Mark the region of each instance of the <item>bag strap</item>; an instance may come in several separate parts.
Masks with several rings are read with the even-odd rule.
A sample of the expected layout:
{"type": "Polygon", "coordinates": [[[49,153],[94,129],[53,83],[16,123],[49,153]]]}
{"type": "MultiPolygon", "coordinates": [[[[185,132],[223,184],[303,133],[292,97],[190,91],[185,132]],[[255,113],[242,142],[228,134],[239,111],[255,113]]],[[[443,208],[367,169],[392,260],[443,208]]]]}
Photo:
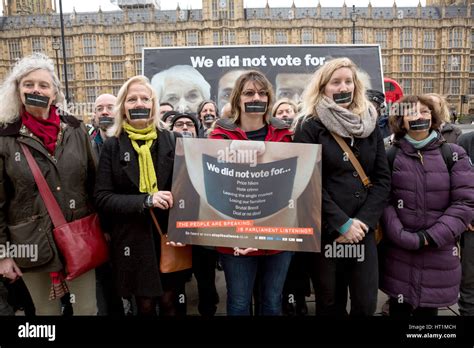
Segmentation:
{"type": "MultiPolygon", "coordinates": [[[[453,152],[451,146],[447,143],[443,143],[440,148],[443,159],[447,167],[449,173],[451,173],[451,170],[454,165],[453,152]]],[[[400,149],[396,146],[392,145],[386,152],[388,161],[391,171],[393,171],[393,166],[395,158],[399,150],[400,149]]]]}
{"type": "Polygon", "coordinates": [[[154,213],[153,208],[150,208],[149,211],[156,228],[161,237],[164,237],[164,235],[162,231],[160,226],[159,225],[158,221],[154,213]]]}
{"type": "Polygon", "coordinates": [[[386,151],[386,153],[388,162],[390,169],[391,173],[393,171],[393,167],[394,161],[398,152],[399,148],[397,146],[393,145],[386,151]]]}
{"type": "Polygon", "coordinates": [[[25,144],[21,143],[20,145],[23,151],[25,156],[33,175],[39,191],[42,198],[55,228],[66,224],[67,223],[63,213],[60,207],[51,191],[48,184],[45,179],[36,161],[32,155],[29,149],[25,144]]]}
{"type": "Polygon", "coordinates": [[[367,176],[365,172],[359,162],[350,148],[344,140],[340,136],[333,132],[331,132],[332,135],[336,141],[342,149],[348,156],[350,161],[357,172],[365,188],[368,188],[372,186],[370,179],[367,176]]]}
{"type": "Polygon", "coordinates": [[[173,149],[175,149],[176,145],[176,137],[174,131],[170,131],[170,139],[172,146],[173,149]]]}
{"type": "Polygon", "coordinates": [[[447,167],[449,173],[451,173],[451,170],[454,165],[453,152],[451,146],[449,145],[450,144],[446,142],[441,145],[441,150],[442,156],[447,167]]]}

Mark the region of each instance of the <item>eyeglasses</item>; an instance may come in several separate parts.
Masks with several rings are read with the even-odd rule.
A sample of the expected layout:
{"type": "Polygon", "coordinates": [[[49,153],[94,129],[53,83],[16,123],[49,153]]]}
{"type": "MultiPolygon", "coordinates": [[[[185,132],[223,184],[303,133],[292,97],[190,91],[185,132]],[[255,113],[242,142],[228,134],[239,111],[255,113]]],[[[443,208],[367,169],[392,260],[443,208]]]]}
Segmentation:
{"type": "Polygon", "coordinates": [[[251,90],[247,90],[242,92],[242,95],[246,97],[252,97],[256,94],[257,94],[261,97],[266,97],[268,96],[268,92],[264,90],[256,91],[251,90]]]}
{"type": "Polygon", "coordinates": [[[126,103],[136,105],[139,99],[140,100],[144,103],[143,104],[149,105],[147,104],[151,104],[152,100],[152,98],[146,97],[143,98],[139,97],[131,97],[127,99],[126,98],[126,103]]]}
{"type": "Polygon", "coordinates": [[[95,108],[95,111],[101,113],[99,112],[104,112],[102,111],[106,110],[110,112],[112,112],[114,107],[113,105],[108,105],[106,106],[99,106],[95,108]]]}
{"type": "Polygon", "coordinates": [[[183,128],[185,124],[188,128],[195,127],[194,122],[190,121],[185,122],[183,121],[179,121],[175,122],[173,126],[177,128],[183,128]]]}

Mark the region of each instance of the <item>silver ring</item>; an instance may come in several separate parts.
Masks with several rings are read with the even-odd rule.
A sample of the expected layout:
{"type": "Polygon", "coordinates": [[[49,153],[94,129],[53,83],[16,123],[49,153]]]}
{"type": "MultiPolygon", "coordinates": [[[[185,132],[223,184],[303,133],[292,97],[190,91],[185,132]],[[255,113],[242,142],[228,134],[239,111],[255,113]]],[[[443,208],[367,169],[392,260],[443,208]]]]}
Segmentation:
{"type": "Polygon", "coordinates": [[[165,201],[163,200],[162,199],[160,203],[163,205],[164,205],[165,201]]]}

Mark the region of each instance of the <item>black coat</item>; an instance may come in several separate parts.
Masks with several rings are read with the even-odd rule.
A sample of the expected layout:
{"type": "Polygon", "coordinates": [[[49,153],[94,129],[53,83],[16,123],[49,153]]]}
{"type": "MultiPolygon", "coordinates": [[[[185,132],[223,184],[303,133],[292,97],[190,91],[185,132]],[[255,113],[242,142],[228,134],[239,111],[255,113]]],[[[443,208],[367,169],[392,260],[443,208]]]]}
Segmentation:
{"type": "MultiPolygon", "coordinates": [[[[160,239],[148,210],[144,208],[144,201],[147,194],[139,192],[139,175],[138,156],[131,143],[126,133],[122,132],[121,136],[107,139],[102,149],[100,157],[94,196],[97,208],[107,219],[106,225],[110,228],[109,232],[112,240],[111,256],[120,296],[134,295],[152,297],[162,295],[162,284],[159,273],[160,245],[160,239]]],[[[171,190],[172,177],[174,158],[174,143],[171,139],[168,131],[158,131],[158,137],[150,148],[157,177],[158,186],[160,190],[171,190]]],[[[168,221],[168,212],[160,209],[155,209],[155,214],[162,230],[166,234],[168,221]]]]}
{"type": "Polygon", "coordinates": [[[445,123],[443,127],[441,128],[440,132],[443,137],[448,143],[452,143],[456,144],[458,140],[458,138],[462,135],[462,131],[460,127],[451,123],[445,123]]]}
{"type": "MultiPolygon", "coordinates": [[[[356,171],[336,141],[325,126],[317,118],[309,118],[302,124],[297,125],[295,131],[294,142],[322,144],[322,239],[327,241],[338,236],[337,229],[347,222],[348,218],[356,218],[365,223],[373,230],[376,226],[379,219],[387,202],[390,190],[390,174],[382,137],[377,127],[368,138],[354,138],[354,143],[351,149],[359,161],[366,174],[370,179],[373,185],[370,189],[365,189],[356,171]]],[[[350,139],[344,138],[350,147],[350,139]]]]}

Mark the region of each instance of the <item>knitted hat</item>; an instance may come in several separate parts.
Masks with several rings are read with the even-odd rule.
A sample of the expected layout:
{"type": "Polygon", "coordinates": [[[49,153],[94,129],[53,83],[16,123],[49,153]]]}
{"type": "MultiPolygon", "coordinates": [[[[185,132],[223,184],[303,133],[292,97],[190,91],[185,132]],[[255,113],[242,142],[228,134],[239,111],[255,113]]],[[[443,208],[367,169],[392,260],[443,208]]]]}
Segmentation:
{"type": "Polygon", "coordinates": [[[167,119],[171,117],[173,117],[178,114],[178,111],[172,110],[165,112],[162,117],[162,121],[166,123],[167,119]]]}
{"type": "Polygon", "coordinates": [[[199,123],[198,121],[195,113],[177,113],[173,118],[171,124],[170,129],[173,129],[174,125],[178,119],[187,118],[191,120],[194,124],[196,131],[196,133],[199,129],[199,123]]]}

